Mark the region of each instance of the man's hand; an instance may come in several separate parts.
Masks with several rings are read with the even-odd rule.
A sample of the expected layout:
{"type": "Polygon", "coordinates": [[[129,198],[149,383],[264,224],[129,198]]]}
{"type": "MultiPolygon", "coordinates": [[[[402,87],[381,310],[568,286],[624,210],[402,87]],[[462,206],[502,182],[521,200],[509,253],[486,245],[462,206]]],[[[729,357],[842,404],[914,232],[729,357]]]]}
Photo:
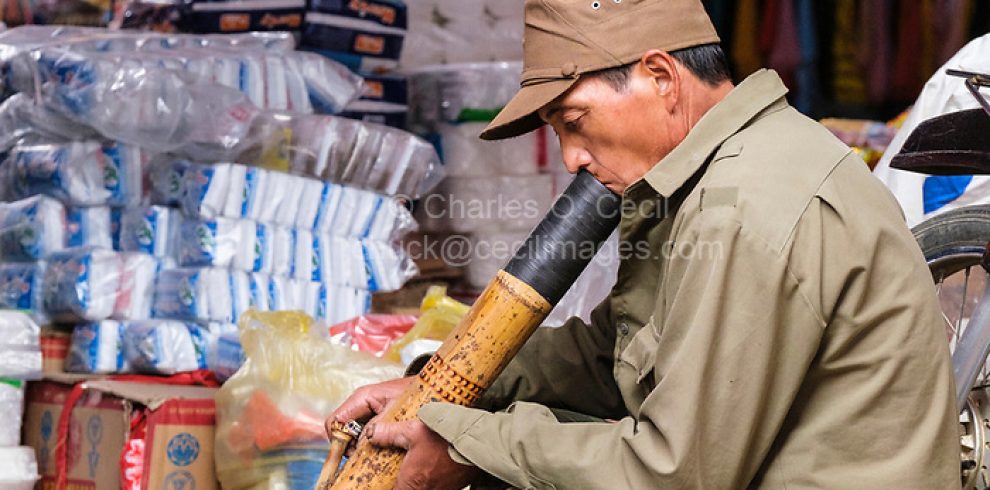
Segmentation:
{"type": "Polygon", "coordinates": [[[405,449],[407,453],[400,467],[397,482],[394,488],[400,490],[419,490],[423,489],[452,490],[459,490],[471,483],[480,473],[479,469],[473,466],[467,466],[454,462],[448,455],[448,442],[432,431],[418,419],[395,423],[371,422],[363,433],[371,444],[383,447],[393,447],[405,449]]]}
{"type": "Polygon", "coordinates": [[[410,385],[414,378],[406,377],[371,385],[364,386],[358,389],[353,393],[332,413],[326,422],[328,433],[331,422],[335,420],[342,423],[346,423],[353,420],[363,423],[380,413],[410,385]]]}
{"type": "MultiPolygon", "coordinates": [[[[413,381],[413,377],[405,377],[373,385],[363,386],[350,395],[325,421],[325,427],[328,437],[332,439],[332,426],[335,421],[345,424],[351,421],[366,422],[385,410],[406,388],[413,381]]],[[[346,456],[350,457],[354,450],[356,444],[352,444],[347,449],[346,456]]],[[[363,431],[360,438],[366,437],[363,431]]]]}

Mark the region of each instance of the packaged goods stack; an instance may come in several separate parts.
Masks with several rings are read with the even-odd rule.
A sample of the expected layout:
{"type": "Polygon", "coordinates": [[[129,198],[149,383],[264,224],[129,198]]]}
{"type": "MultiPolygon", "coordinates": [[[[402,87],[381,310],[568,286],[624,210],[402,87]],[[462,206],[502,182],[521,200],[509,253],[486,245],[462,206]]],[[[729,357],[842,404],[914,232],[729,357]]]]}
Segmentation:
{"type": "MultiPolygon", "coordinates": [[[[368,190],[235,163],[200,164],[166,155],[151,156],[139,146],[105,140],[57,141],[33,134],[15,142],[2,168],[7,204],[2,207],[2,276],[9,289],[32,284],[18,296],[8,295],[5,306],[32,310],[39,322],[77,323],[67,365],[69,371],[95,373],[136,371],[167,375],[206,367],[221,338],[237,337],[233,324],[245,310],[301,310],[317,318],[337,323],[368,311],[371,292],[395,290],[416,271],[396,242],[415,225],[407,210],[397,200],[368,190]]],[[[100,30],[33,28],[25,32],[11,31],[12,47],[32,46],[37,72],[12,61],[11,89],[19,89],[23,80],[49,80],[56,108],[89,123],[107,123],[98,130],[120,128],[119,135],[134,140],[162,121],[135,120],[126,128],[107,112],[122,101],[114,90],[101,86],[139,66],[144,77],[180,74],[194,81],[236,86],[248,99],[266,109],[311,110],[310,99],[339,110],[355,93],[361,82],[331,61],[306,53],[252,51],[260,45],[276,51],[279,37],[245,36],[238,38],[166,37],[140,34],[110,35],[100,30]],[[298,66],[273,65],[283,54],[300,57],[298,66]],[[228,63],[240,81],[221,78],[228,63]]],[[[281,114],[296,125],[285,128],[296,154],[313,144],[342,143],[352,129],[351,149],[368,142],[366,154],[382,165],[402,162],[395,155],[412,151],[393,130],[324,117],[313,119],[281,114]],[[307,142],[300,139],[303,127],[313,133],[307,142]]],[[[321,178],[338,176],[334,157],[344,157],[352,175],[339,174],[339,179],[374,186],[373,177],[387,178],[396,193],[403,175],[360,175],[364,163],[341,149],[314,162],[295,156],[291,168],[321,178]]],[[[183,99],[182,85],[165,94],[166,104],[183,99]]],[[[230,372],[230,359],[221,359],[219,371],[230,372]]]]}
{"type": "Polygon", "coordinates": [[[353,118],[400,128],[404,128],[407,111],[407,79],[397,69],[408,25],[408,13],[405,3],[400,0],[361,0],[346,2],[335,0],[312,0],[309,4],[302,33],[302,48],[321,54],[342,63],[365,79],[366,85],[360,99],[351,103],[342,115],[353,118]]]}
{"type": "MultiPolygon", "coordinates": [[[[314,105],[338,112],[359,94],[363,82],[342,66],[317,54],[293,51],[289,35],[255,33],[222,37],[108,31],[79,28],[25,27],[0,34],[0,58],[6,99],[0,107],[0,181],[0,307],[27,311],[29,321],[71,329],[64,368],[88,379],[75,388],[52,381],[38,382],[28,394],[28,442],[36,449],[45,481],[147,488],[172,477],[172,443],[190,448],[209,440],[180,483],[213,486],[214,389],[136,388],[132,373],[170,377],[169,383],[214,385],[238,372],[246,358],[236,323],[254,312],[294,310],[308,322],[336,323],[368,313],[371,293],[396,290],[417,271],[398,240],[417,225],[398,195],[418,198],[444,175],[434,148],[426,142],[400,130],[332,115],[314,115],[314,105]],[[109,464],[90,465],[54,454],[76,431],[52,428],[64,401],[72,424],[92,411],[108,433],[95,451],[109,464]],[[192,410],[203,417],[182,420],[192,440],[168,439],[168,449],[142,445],[171,422],[157,417],[192,410]],[[103,403],[83,396],[75,413],[70,402],[78,391],[103,393],[103,403]],[[127,427],[116,423],[127,408],[142,425],[127,427]],[[89,381],[98,375],[113,375],[112,381],[89,381]],[[111,457],[123,444],[127,458],[111,457]]],[[[371,382],[399,372],[387,363],[367,372],[336,371],[343,378],[371,382]]],[[[47,375],[56,381],[77,380],[64,373],[47,375]]],[[[41,372],[41,353],[36,326],[34,342],[41,372]]]]}
{"type": "Polygon", "coordinates": [[[306,0],[177,0],[173,1],[151,0],[125,0],[115,5],[115,14],[110,26],[118,28],[137,28],[168,32],[209,33],[239,33],[251,31],[297,31],[302,27],[306,0]]]}

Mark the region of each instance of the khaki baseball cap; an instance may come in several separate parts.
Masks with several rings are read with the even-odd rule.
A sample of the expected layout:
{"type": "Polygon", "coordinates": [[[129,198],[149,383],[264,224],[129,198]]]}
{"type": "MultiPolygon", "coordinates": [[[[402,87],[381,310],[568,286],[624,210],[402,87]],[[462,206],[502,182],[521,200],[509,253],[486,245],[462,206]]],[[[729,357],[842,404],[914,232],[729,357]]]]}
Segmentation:
{"type": "Polygon", "coordinates": [[[669,51],[718,42],[719,38],[700,0],[525,0],[524,63],[520,90],[481,134],[483,140],[496,140],[518,136],[536,129],[544,124],[537,114],[539,109],[567,91],[583,74],[634,62],[650,49],[669,51]]]}

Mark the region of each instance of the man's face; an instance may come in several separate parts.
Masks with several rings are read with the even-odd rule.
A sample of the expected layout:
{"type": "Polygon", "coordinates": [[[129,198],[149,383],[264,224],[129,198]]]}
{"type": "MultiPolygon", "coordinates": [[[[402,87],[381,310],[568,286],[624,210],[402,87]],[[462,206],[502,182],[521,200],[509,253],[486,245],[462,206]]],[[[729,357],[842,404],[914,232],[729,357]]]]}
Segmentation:
{"type": "Polygon", "coordinates": [[[559,137],[565,165],[572,174],[583,168],[614,192],[621,195],[628,186],[642,177],[686,136],[688,130],[675,112],[669,84],[675,82],[650,76],[649,71],[638,64],[632,68],[627,85],[623,90],[616,90],[612,85],[596,77],[583,77],[566,93],[540,110],[539,116],[550,125],[559,137]]]}

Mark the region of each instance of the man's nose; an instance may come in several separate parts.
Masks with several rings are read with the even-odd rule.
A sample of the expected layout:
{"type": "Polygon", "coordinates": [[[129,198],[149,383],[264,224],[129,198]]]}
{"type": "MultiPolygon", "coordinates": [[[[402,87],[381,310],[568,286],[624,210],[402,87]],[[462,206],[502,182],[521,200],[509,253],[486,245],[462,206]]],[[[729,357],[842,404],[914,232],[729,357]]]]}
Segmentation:
{"type": "Polygon", "coordinates": [[[566,169],[572,174],[576,174],[579,170],[588,166],[593,162],[590,154],[582,148],[573,146],[565,146],[563,149],[563,158],[566,169]]]}

